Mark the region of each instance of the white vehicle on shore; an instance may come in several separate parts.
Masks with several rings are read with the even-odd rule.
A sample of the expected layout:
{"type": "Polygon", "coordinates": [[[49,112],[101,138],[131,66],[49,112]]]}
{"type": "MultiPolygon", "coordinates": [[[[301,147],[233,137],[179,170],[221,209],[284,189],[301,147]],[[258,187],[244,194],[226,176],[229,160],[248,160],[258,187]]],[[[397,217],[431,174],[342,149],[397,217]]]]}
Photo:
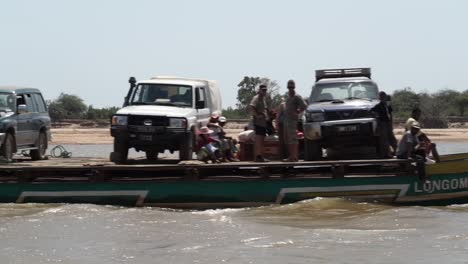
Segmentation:
{"type": "Polygon", "coordinates": [[[111,161],[118,163],[123,163],[127,160],[129,148],[134,148],[138,151],[144,151],[148,160],[157,160],[158,154],[167,150],[172,151],[179,151],[179,159],[184,160],[192,159],[196,135],[199,128],[206,125],[213,112],[221,113],[221,97],[216,81],[175,77],[157,77],[137,82],[132,76],[129,81],[130,87],[123,106],[111,119],[111,135],[114,139],[114,150],[110,156],[111,161]]]}

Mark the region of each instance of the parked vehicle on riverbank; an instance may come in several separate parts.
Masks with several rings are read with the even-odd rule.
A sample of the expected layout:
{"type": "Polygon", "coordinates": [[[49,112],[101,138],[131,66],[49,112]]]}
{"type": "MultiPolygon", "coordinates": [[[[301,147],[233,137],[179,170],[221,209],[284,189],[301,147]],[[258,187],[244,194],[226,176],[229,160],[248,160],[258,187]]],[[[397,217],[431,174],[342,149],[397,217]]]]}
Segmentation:
{"type": "Polygon", "coordinates": [[[129,147],[139,151],[144,151],[148,160],[156,160],[159,153],[166,151],[179,151],[179,159],[184,160],[192,159],[194,144],[198,129],[207,124],[209,118],[213,112],[221,112],[221,97],[216,81],[175,77],[157,77],[137,82],[132,76],[129,81],[130,87],[123,106],[111,119],[111,135],[114,139],[114,150],[110,156],[111,162],[122,163],[127,160],[129,147]]]}
{"type": "Polygon", "coordinates": [[[316,82],[312,88],[311,94],[309,100],[309,105],[305,113],[306,121],[304,125],[304,136],[305,160],[318,160],[322,158],[322,148],[341,149],[358,146],[369,146],[377,148],[376,127],[376,120],[370,109],[378,103],[378,88],[376,83],[371,80],[371,73],[370,68],[355,68],[351,69],[340,69],[316,70],[316,82]]]}
{"type": "Polygon", "coordinates": [[[34,161],[46,158],[46,152],[51,135],[50,131],[51,125],[51,120],[44,100],[39,89],[9,86],[7,87],[0,87],[0,146],[1,155],[9,162],[12,158],[14,153],[18,151],[29,151],[30,156],[34,161]]]}

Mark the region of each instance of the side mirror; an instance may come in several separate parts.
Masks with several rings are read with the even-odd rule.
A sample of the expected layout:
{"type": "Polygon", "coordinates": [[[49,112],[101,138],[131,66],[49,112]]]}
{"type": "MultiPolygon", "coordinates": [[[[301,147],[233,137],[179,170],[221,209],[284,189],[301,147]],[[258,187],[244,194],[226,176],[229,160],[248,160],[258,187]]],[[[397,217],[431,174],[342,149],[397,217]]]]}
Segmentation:
{"type": "Polygon", "coordinates": [[[17,106],[17,113],[19,114],[23,114],[28,113],[27,106],[25,104],[21,104],[17,106]]]}

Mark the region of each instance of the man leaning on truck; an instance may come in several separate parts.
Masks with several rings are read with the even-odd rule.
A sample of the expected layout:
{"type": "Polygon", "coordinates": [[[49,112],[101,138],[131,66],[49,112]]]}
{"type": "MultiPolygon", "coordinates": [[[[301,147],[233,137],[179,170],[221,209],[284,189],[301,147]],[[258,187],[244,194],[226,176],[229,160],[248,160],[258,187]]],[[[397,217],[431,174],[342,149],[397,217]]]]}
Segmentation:
{"type": "Polygon", "coordinates": [[[249,109],[253,118],[253,121],[255,133],[255,139],[254,152],[255,156],[254,161],[259,162],[266,162],[270,161],[264,158],[264,142],[266,134],[267,127],[268,111],[266,101],[267,86],[265,84],[261,84],[258,93],[253,98],[249,105],[249,109]]]}

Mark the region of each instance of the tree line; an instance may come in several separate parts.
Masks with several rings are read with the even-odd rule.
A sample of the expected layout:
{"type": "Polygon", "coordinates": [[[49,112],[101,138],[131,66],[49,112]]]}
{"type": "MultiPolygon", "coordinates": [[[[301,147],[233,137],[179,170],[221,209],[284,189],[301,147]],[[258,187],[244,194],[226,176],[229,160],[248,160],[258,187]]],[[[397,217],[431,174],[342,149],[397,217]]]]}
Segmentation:
{"type": "Polygon", "coordinates": [[[83,99],[75,95],[65,94],[67,93],[61,93],[57,99],[47,101],[50,116],[53,122],[57,122],[66,119],[81,119],[90,120],[109,119],[112,115],[116,113],[119,108],[117,107],[95,108],[91,105],[86,105],[83,100],[83,99]]]}

